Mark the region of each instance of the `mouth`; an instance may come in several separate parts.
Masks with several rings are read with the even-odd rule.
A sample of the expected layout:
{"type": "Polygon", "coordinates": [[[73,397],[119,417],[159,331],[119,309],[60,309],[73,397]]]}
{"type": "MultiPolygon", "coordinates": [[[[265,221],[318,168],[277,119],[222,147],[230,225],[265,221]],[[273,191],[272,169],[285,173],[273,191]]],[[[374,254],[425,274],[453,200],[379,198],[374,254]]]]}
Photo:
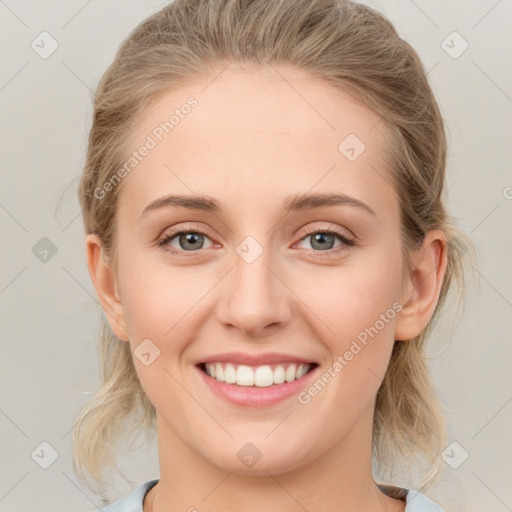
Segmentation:
{"type": "Polygon", "coordinates": [[[252,366],[227,362],[210,362],[206,363],[200,363],[196,366],[208,376],[216,381],[236,386],[253,387],[260,387],[260,388],[280,385],[293,382],[302,378],[313,371],[318,365],[317,363],[289,362],[252,366]]]}

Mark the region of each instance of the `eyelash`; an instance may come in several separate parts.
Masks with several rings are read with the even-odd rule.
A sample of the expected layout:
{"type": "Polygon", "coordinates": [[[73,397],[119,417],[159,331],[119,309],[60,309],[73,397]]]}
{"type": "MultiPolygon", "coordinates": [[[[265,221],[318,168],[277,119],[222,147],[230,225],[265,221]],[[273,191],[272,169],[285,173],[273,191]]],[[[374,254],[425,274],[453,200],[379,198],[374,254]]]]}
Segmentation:
{"type": "MultiPolygon", "coordinates": [[[[308,252],[314,252],[316,256],[324,257],[328,257],[344,249],[345,246],[349,248],[356,245],[355,241],[346,237],[343,233],[331,228],[329,229],[307,228],[306,233],[299,241],[303,240],[309,236],[319,233],[333,235],[338,238],[343,242],[344,246],[339,247],[335,249],[330,249],[323,251],[308,250],[308,252]]],[[[181,257],[189,257],[182,254],[185,253],[194,253],[198,251],[195,251],[174,250],[169,248],[168,243],[179,235],[192,233],[207,236],[209,235],[203,231],[187,226],[185,228],[166,235],[158,241],[158,246],[165,252],[181,257]]]]}
{"type": "Polygon", "coordinates": [[[345,236],[344,234],[337,230],[332,228],[325,229],[311,228],[307,228],[305,235],[299,240],[301,241],[309,236],[320,233],[323,234],[329,234],[339,238],[343,243],[343,245],[339,247],[334,249],[330,249],[323,251],[308,250],[322,257],[328,257],[333,255],[333,253],[337,253],[345,248],[349,248],[356,245],[355,241],[345,236]]]}

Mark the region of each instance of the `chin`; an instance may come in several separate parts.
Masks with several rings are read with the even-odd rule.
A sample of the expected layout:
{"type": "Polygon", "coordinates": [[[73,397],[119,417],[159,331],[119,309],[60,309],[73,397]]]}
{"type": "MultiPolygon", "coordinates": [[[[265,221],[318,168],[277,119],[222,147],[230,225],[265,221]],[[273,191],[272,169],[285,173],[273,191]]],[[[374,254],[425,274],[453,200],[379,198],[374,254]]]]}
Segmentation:
{"type": "Polygon", "coordinates": [[[267,447],[257,448],[257,443],[246,443],[232,451],[221,454],[211,454],[207,459],[215,466],[224,471],[246,476],[264,476],[268,477],[268,473],[275,475],[289,472],[297,468],[307,462],[298,458],[297,453],[298,447],[294,448],[290,447],[286,450],[280,450],[277,446],[271,446],[267,439],[267,447]]]}

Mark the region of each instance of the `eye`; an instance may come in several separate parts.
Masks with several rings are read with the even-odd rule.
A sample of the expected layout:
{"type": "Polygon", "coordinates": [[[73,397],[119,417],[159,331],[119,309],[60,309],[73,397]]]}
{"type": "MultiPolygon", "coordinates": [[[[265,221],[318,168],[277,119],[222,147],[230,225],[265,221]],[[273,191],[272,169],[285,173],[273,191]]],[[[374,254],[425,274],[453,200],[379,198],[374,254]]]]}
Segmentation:
{"type": "MultiPolygon", "coordinates": [[[[165,234],[158,242],[158,246],[166,252],[179,256],[187,257],[186,253],[194,253],[205,247],[205,239],[210,240],[210,248],[214,245],[209,238],[207,233],[192,226],[185,226],[165,234]]],[[[348,247],[356,245],[356,243],[341,232],[331,228],[326,229],[308,228],[305,236],[301,238],[300,243],[310,238],[312,249],[308,250],[319,256],[328,256],[338,252],[348,247]],[[332,246],[336,243],[336,238],[342,243],[337,248],[332,246]]]]}
{"type": "Polygon", "coordinates": [[[158,244],[164,251],[179,255],[184,252],[197,252],[198,249],[204,248],[204,240],[209,237],[206,233],[200,230],[186,227],[184,229],[165,234],[159,241],[158,244]]]}
{"type": "MultiPolygon", "coordinates": [[[[306,231],[307,235],[301,239],[301,242],[310,239],[313,252],[327,253],[330,254],[342,250],[347,246],[354,246],[355,242],[340,232],[332,228],[328,229],[308,228],[306,231]],[[333,243],[334,245],[337,237],[342,243],[337,248],[333,248],[333,243]]],[[[322,257],[325,254],[321,254],[322,257]]]]}

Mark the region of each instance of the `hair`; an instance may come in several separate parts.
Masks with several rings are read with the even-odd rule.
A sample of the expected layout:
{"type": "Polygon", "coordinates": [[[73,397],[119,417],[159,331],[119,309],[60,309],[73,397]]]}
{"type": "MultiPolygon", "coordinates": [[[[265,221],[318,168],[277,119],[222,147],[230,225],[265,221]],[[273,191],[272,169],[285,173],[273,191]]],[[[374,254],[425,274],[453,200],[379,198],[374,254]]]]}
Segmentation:
{"type": "MultiPolygon", "coordinates": [[[[467,253],[473,258],[472,241],[449,218],[443,198],[447,149],[446,135],[442,116],[419,56],[383,15],[370,7],[345,0],[176,0],[141,22],[121,44],[113,61],[100,80],[95,94],[93,120],[89,135],[86,159],[78,190],[86,232],[96,234],[100,238],[104,253],[115,269],[115,233],[116,203],[120,187],[112,187],[100,198],[94,192],[106,184],[123,164],[129,151],[129,135],[136,119],[158,95],[192,79],[216,75],[229,63],[259,66],[278,64],[291,66],[342,90],[377,113],[388,130],[392,183],[400,203],[400,228],[405,269],[410,270],[409,251],[421,246],[425,236],[431,229],[442,229],[447,236],[447,267],[436,307],[426,328],[415,339],[395,341],[389,365],[376,397],[373,431],[373,462],[381,478],[389,480],[395,477],[396,470],[421,459],[425,465],[421,490],[436,481],[442,472],[441,454],[446,442],[446,426],[442,407],[427,367],[426,343],[454,282],[458,283],[458,305],[464,296],[467,253]]],[[[101,387],[77,415],[73,429],[73,466],[76,474],[90,488],[85,469],[93,478],[95,488],[103,489],[103,470],[115,468],[114,446],[127,437],[127,424],[135,431],[141,426],[153,428],[156,411],[144,392],[137,377],[129,344],[122,342],[113,334],[103,315],[99,345],[101,387]]]]}

